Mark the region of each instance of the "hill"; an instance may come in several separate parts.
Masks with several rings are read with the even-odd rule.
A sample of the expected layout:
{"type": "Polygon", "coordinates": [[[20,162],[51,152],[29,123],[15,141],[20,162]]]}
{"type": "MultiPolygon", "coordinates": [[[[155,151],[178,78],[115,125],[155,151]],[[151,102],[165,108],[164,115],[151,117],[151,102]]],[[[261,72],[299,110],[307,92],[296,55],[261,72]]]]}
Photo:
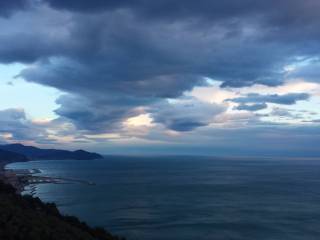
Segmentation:
{"type": "Polygon", "coordinates": [[[17,162],[26,161],[30,160],[24,155],[19,153],[17,153],[10,151],[0,149],[0,162],[7,162],[5,163],[12,162],[17,162]]]}
{"type": "Polygon", "coordinates": [[[7,185],[0,181],[0,239],[11,240],[83,240],[120,240],[121,238],[112,235],[101,228],[92,228],[80,221],[75,217],[61,215],[56,207],[54,203],[43,203],[40,199],[29,196],[22,196],[15,193],[16,191],[11,185],[7,185]]]}
{"type": "Polygon", "coordinates": [[[27,146],[20,144],[9,144],[7,145],[0,145],[0,150],[10,151],[11,152],[24,155],[25,156],[31,160],[65,160],[69,159],[78,160],[86,160],[99,159],[103,158],[100,154],[88,152],[83,150],[70,151],[66,150],[50,149],[42,149],[35,147],[31,146],[27,146]]]}

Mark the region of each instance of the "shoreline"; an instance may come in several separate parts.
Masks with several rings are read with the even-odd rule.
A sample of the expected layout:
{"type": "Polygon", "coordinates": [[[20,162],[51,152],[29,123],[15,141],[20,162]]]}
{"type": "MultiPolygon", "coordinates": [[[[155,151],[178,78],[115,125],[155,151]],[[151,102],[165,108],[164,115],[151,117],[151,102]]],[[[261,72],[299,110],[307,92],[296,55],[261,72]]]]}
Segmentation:
{"type": "MultiPolygon", "coordinates": [[[[7,164],[16,163],[11,161],[0,161],[0,180],[8,184],[9,184],[15,188],[17,193],[20,194],[25,191],[27,186],[41,184],[49,183],[54,184],[68,184],[77,183],[89,185],[97,185],[93,182],[83,180],[68,178],[57,177],[41,176],[34,176],[34,174],[42,173],[40,169],[17,169],[19,170],[6,169],[7,164]]],[[[35,194],[35,186],[30,192],[31,196],[35,194]]]]}
{"type": "MultiPolygon", "coordinates": [[[[66,215],[62,214],[55,203],[51,202],[43,202],[39,197],[34,197],[31,189],[31,195],[27,195],[21,194],[26,186],[30,184],[29,179],[34,178],[39,179],[35,176],[31,176],[36,173],[31,169],[14,170],[6,169],[6,165],[15,161],[0,161],[0,214],[1,218],[0,239],[32,239],[36,236],[41,237],[38,239],[60,239],[71,240],[84,239],[125,240],[125,238],[112,234],[104,228],[100,227],[91,226],[77,217],[72,215],[66,215]]],[[[52,177],[50,181],[54,179],[52,177]]]]}
{"type": "Polygon", "coordinates": [[[26,186],[17,175],[17,174],[12,171],[7,170],[5,169],[6,165],[13,163],[15,162],[7,161],[1,161],[0,164],[0,180],[1,180],[5,183],[9,184],[15,188],[16,189],[16,193],[21,194],[26,186]]]}

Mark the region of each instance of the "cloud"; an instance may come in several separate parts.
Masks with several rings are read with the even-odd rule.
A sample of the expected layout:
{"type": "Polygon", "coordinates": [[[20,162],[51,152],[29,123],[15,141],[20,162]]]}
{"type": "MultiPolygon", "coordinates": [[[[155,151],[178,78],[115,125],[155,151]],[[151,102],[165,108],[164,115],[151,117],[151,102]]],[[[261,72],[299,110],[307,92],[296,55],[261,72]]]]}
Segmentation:
{"type": "Polygon", "coordinates": [[[44,133],[46,133],[41,129],[37,128],[36,126],[32,124],[32,122],[28,120],[25,113],[23,109],[6,109],[0,111],[0,135],[5,136],[6,136],[7,140],[14,140],[19,141],[32,140],[36,139],[40,137],[44,137],[44,133]]]}
{"type": "Polygon", "coordinates": [[[226,110],[225,106],[211,103],[202,102],[191,98],[192,99],[181,99],[177,101],[171,102],[166,101],[158,104],[151,110],[151,115],[154,121],[154,122],[163,124],[167,129],[173,130],[179,132],[184,132],[193,130],[200,127],[206,126],[213,122],[215,117],[226,110]]]}
{"type": "Polygon", "coordinates": [[[140,113],[138,109],[133,109],[129,102],[127,105],[125,99],[115,99],[107,100],[103,98],[99,101],[96,102],[91,99],[85,98],[80,96],[66,95],[62,95],[56,102],[62,106],[54,112],[63,118],[68,119],[80,130],[82,130],[93,133],[99,133],[112,132],[119,131],[122,126],[122,122],[129,118],[137,115],[140,113]]]}
{"type": "Polygon", "coordinates": [[[218,127],[206,126],[199,128],[195,131],[188,132],[183,134],[171,135],[168,134],[160,128],[154,128],[144,139],[150,140],[142,143],[136,141],[132,144],[125,145],[117,144],[112,146],[113,149],[120,149],[127,152],[143,152],[151,154],[160,154],[165,151],[168,154],[198,154],[218,156],[254,156],[259,158],[268,156],[277,157],[283,156],[288,157],[319,157],[319,150],[318,143],[320,139],[319,125],[305,124],[298,125],[286,124],[271,124],[267,122],[260,121],[256,119],[254,122],[250,121],[245,125],[227,125],[224,127],[218,127]]]}
{"type": "Polygon", "coordinates": [[[248,105],[249,104],[245,104],[241,103],[243,104],[238,104],[240,105],[235,108],[238,110],[243,110],[252,111],[256,111],[261,110],[267,108],[267,104],[265,103],[252,104],[248,105]]]}
{"type": "Polygon", "coordinates": [[[315,123],[320,123],[320,119],[315,119],[313,120],[309,121],[315,123]]]}
{"type": "Polygon", "coordinates": [[[236,0],[228,0],[223,2],[219,2],[207,0],[201,0],[196,2],[192,0],[166,0],[159,2],[144,0],[125,0],[121,1],[111,0],[106,1],[102,0],[98,0],[89,2],[85,0],[44,0],[55,8],[88,13],[92,13],[106,11],[114,11],[122,9],[130,10],[139,16],[149,19],[165,20],[188,19],[197,18],[213,20],[228,19],[233,16],[236,19],[243,17],[254,16],[259,16],[267,18],[271,24],[289,25],[293,23],[302,25],[304,20],[310,22],[317,19],[317,10],[319,3],[314,0],[307,0],[302,2],[298,0],[286,0],[280,1],[272,0],[265,2],[256,2],[249,0],[244,0],[240,2],[236,0]],[[301,18],[296,19],[297,15],[301,18]]]}
{"type": "Polygon", "coordinates": [[[258,103],[262,104],[267,103],[271,103],[287,105],[292,105],[296,103],[298,101],[308,100],[310,96],[306,93],[291,93],[282,95],[274,94],[266,95],[262,95],[255,93],[251,93],[244,97],[240,97],[231,99],[227,99],[227,101],[231,101],[237,103],[243,104],[250,103],[258,103]]]}
{"type": "MultiPolygon", "coordinates": [[[[301,1],[295,0],[255,2],[250,0],[221,2],[205,0],[199,1],[149,1],[145,0],[123,1],[82,1],[43,0],[33,4],[31,8],[0,20],[0,62],[5,63],[21,62],[28,64],[19,76],[29,81],[57,88],[66,94],[57,101],[61,105],[55,112],[61,117],[67,119],[80,129],[95,132],[118,128],[121,122],[135,114],[139,107],[149,108],[168,98],[180,98],[184,92],[206,84],[206,78],[219,80],[223,87],[241,87],[259,84],[274,86],[283,84],[287,75],[283,68],[289,64],[296,63],[299,56],[313,57],[319,55],[318,39],[320,35],[318,24],[318,1],[313,0],[301,1]]],[[[169,127],[176,129],[194,129],[207,121],[181,122],[169,127]]],[[[270,101],[291,101],[283,99],[270,101]]],[[[264,102],[259,101],[260,108],[264,102]]]]}
{"type": "MultiPolygon", "coordinates": [[[[48,1],[50,5],[59,9],[68,9],[72,11],[83,11],[92,13],[88,15],[82,15],[72,12],[65,20],[65,24],[59,24],[61,32],[57,31],[55,21],[51,19],[51,23],[46,21],[57,15],[56,11],[47,12],[44,23],[49,27],[48,32],[54,30],[55,36],[42,36],[38,29],[34,28],[34,41],[38,45],[33,45],[28,41],[32,36],[27,36],[25,46],[21,43],[18,36],[9,36],[6,41],[16,39],[17,47],[22,51],[30,46],[34,47],[30,51],[34,56],[29,58],[36,60],[42,57],[66,55],[73,58],[78,57],[86,57],[86,53],[94,57],[97,52],[108,54],[112,59],[114,55],[122,63],[133,54],[141,57],[134,59],[139,63],[148,63],[152,65],[152,59],[156,60],[159,54],[165,55],[158,67],[173,62],[173,68],[176,64],[183,72],[191,66],[192,74],[202,76],[210,76],[214,78],[221,78],[224,82],[224,86],[237,86],[250,85],[256,82],[272,85],[281,83],[281,69],[276,66],[287,60],[294,52],[286,52],[291,49],[283,46],[283,39],[275,35],[272,24],[263,31],[258,24],[266,24],[274,18],[284,16],[283,12],[274,12],[274,3],[266,4],[259,3],[255,4],[250,1],[246,1],[240,4],[236,1],[232,1],[228,4],[209,1],[201,1],[196,3],[192,1],[166,1],[159,3],[147,1],[97,1],[93,2],[83,1],[48,1]],[[165,20],[174,17],[177,21],[173,23],[164,22],[144,22],[153,17],[165,20]],[[189,21],[190,18],[201,18],[205,16],[206,24],[189,21]],[[61,43],[56,43],[56,37],[68,31],[61,43]],[[275,41],[271,44],[265,38],[274,37],[275,41]],[[277,55],[267,54],[277,50],[277,55]],[[261,17],[272,18],[268,21],[261,17]],[[246,45],[247,41],[251,42],[250,46],[246,45]],[[117,21],[117,29],[113,26],[117,21]],[[179,42],[184,42],[183,47],[179,42]],[[120,8],[124,11],[116,11],[120,8]],[[138,17],[144,17],[143,21],[138,17]],[[105,50],[111,50],[111,54],[105,50]],[[149,56],[150,60],[144,58],[149,56]],[[94,10],[98,10],[97,14],[94,10]]],[[[286,7],[290,4],[290,9],[310,8],[308,4],[302,4],[298,1],[286,1],[278,7],[285,12],[289,11],[286,7]]],[[[15,54],[5,54],[9,57],[15,54]]],[[[13,57],[7,60],[14,61],[13,57]]],[[[35,12],[33,18],[39,13],[35,12]]],[[[115,64],[120,67],[125,65],[115,64]]],[[[299,18],[305,18],[301,14],[299,18]]]]}
{"type": "Polygon", "coordinates": [[[290,111],[290,110],[282,108],[273,108],[270,114],[272,116],[287,117],[296,117],[298,116],[294,116],[290,111]]]}
{"type": "Polygon", "coordinates": [[[26,9],[27,5],[28,7],[29,1],[27,0],[13,0],[9,1],[0,1],[0,16],[4,17],[8,17],[14,12],[18,10],[26,9]]]}
{"type": "Polygon", "coordinates": [[[56,146],[60,145],[63,147],[64,143],[71,141],[75,143],[78,142],[87,143],[91,140],[87,138],[84,131],[77,130],[72,123],[68,119],[60,117],[61,118],[44,120],[30,119],[25,112],[24,109],[9,108],[9,109],[0,110],[0,141],[5,142],[23,142],[27,144],[40,145],[50,145],[54,144],[56,146]]]}
{"type": "Polygon", "coordinates": [[[308,62],[308,63],[301,66],[296,67],[290,74],[289,76],[293,78],[301,78],[307,81],[318,83],[320,83],[320,69],[319,71],[320,65],[320,60],[318,59],[314,59],[308,62]]]}

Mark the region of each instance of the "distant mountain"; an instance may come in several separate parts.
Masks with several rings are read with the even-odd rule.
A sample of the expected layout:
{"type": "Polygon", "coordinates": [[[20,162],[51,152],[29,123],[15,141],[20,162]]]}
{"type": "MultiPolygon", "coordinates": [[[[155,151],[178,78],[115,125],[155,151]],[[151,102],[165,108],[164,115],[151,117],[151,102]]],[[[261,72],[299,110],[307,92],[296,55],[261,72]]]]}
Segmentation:
{"type": "Polygon", "coordinates": [[[25,155],[9,151],[0,149],[0,162],[4,161],[7,162],[16,162],[27,161],[29,160],[25,155]]]}
{"type": "Polygon", "coordinates": [[[24,155],[28,158],[31,159],[36,160],[34,159],[41,160],[88,160],[99,159],[103,158],[100,154],[88,152],[83,150],[72,151],[53,149],[42,149],[35,147],[31,146],[27,146],[20,144],[10,144],[6,145],[0,145],[0,150],[10,151],[11,152],[24,155]]]}

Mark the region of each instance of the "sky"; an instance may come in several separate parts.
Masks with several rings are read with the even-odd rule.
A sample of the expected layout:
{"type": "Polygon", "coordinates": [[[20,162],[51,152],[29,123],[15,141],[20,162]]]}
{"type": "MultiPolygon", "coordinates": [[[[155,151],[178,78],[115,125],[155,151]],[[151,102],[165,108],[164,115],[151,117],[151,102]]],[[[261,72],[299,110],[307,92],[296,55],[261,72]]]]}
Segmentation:
{"type": "Polygon", "coordinates": [[[139,0],[94,0],[13,0],[0,1],[0,143],[21,143],[49,148],[77,149],[82,148],[106,154],[170,154],[189,155],[319,157],[320,127],[320,2],[316,0],[284,0],[280,1],[234,0],[217,1],[207,0],[165,0],[161,1],[139,0]]]}

